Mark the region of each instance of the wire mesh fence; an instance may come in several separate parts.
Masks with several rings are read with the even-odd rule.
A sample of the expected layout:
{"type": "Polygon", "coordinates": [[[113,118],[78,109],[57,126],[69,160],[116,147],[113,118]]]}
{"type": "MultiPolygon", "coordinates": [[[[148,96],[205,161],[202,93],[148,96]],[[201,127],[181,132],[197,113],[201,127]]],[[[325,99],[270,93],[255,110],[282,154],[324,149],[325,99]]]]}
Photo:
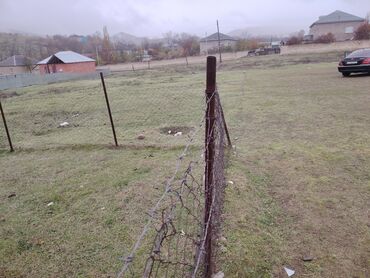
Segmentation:
{"type": "Polygon", "coordinates": [[[209,271],[213,273],[216,269],[214,264],[217,254],[217,239],[220,233],[223,198],[225,186],[225,150],[227,146],[225,131],[220,102],[217,90],[208,101],[215,101],[214,121],[210,127],[209,132],[206,136],[204,148],[197,152],[190,152],[189,147],[193,143],[192,140],[208,121],[208,117],[203,118],[199,126],[200,128],[192,134],[186,147],[178,159],[174,175],[167,180],[165,191],[154,207],[148,212],[148,221],[130,253],[124,259],[123,266],[117,277],[207,277],[207,264],[213,264],[209,271]],[[205,191],[204,170],[206,166],[206,151],[213,143],[213,159],[211,172],[212,180],[205,191]],[[211,202],[206,206],[207,198],[211,202]],[[207,242],[211,242],[211,246],[207,246],[207,242]],[[214,250],[211,254],[210,248],[214,250]]]}
{"type": "MultiPolygon", "coordinates": [[[[104,146],[113,144],[113,139],[101,81],[95,78],[94,80],[81,80],[55,84],[28,87],[15,90],[4,90],[0,92],[0,96],[15,149],[41,149],[70,146],[92,146],[97,145],[104,146]]],[[[160,73],[143,73],[122,73],[111,75],[105,79],[114,122],[116,128],[118,143],[123,146],[137,146],[172,147],[184,144],[188,136],[195,127],[197,118],[201,113],[202,101],[201,84],[200,79],[193,83],[183,82],[171,82],[182,78],[178,72],[164,76],[160,73]]],[[[0,140],[0,149],[4,150],[8,148],[6,137],[1,123],[0,140]]]]}
{"type": "MultiPolygon", "coordinates": [[[[95,72],[89,73],[55,73],[42,75],[38,73],[26,73],[0,76],[0,90],[15,88],[19,88],[34,85],[43,85],[60,82],[74,80],[94,79],[98,79],[99,75],[95,72]]],[[[103,70],[104,74],[108,74],[111,72],[108,70],[103,70]]]]}
{"type": "Polygon", "coordinates": [[[73,144],[94,144],[98,142],[98,138],[104,136],[106,141],[109,137],[104,133],[106,122],[106,111],[103,96],[98,90],[97,81],[91,81],[94,83],[87,87],[75,90],[74,86],[70,84],[64,87],[58,85],[43,87],[30,87],[25,90],[7,93],[3,91],[2,96],[11,96],[3,100],[3,104],[7,118],[10,132],[16,149],[37,149],[48,148],[73,144]]]}
{"type": "MultiPolygon", "coordinates": [[[[126,148],[177,148],[183,150],[176,162],[174,172],[166,181],[163,193],[149,212],[143,228],[131,250],[122,259],[122,267],[118,274],[119,277],[209,277],[216,271],[217,241],[220,232],[223,197],[225,182],[225,151],[227,144],[227,131],[219,95],[216,86],[216,63],[213,59],[212,79],[207,75],[207,87],[206,94],[201,92],[205,82],[200,78],[195,78],[190,75],[188,81],[178,72],[164,74],[155,72],[145,74],[129,73],[112,75],[105,79],[119,146],[126,148]]],[[[1,92],[1,98],[15,150],[49,150],[68,147],[91,148],[105,146],[113,146],[113,138],[102,86],[100,80],[82,80],[43,86],[32,86],[15,91],[7,90],[1,92]]],[[[0,131],[0,149],[7,149],[5,132],[0,131]]]]}
{"type": "MultiPolygon", "coordinates": [[[[193,133],[183,152],[178,159],[174,175],[167,180],[164,193],[149,213],[148,220],[129,254],[124,258],[123,266],[117,277],[209,277],[216,272],[217,242],[220,232],[225,184],[225,150],[227,146],[227,129],[218,92],[215,88],[215,78],[207,78],[206,108],[198,130],[193,133]],[[203,127],[205,128],[204,148],[196,155],[189,156],[189,146],[193,143],[192,140],[203,127]],[[214,84],[208,87],[209,81],[214,84]]],[[[215,61],[213,60],[214,70],[213,74],[215,75],[215,61]]]]}

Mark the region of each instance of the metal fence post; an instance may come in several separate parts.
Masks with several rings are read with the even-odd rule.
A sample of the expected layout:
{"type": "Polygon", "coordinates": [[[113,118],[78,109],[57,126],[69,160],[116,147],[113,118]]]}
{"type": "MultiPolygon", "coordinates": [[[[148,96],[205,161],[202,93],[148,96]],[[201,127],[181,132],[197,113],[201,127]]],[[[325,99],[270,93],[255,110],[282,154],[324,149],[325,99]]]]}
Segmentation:
{"type": "Polygon", "coordinates": [[[11,139],[9,131],[7,125],[5,115],[2,107],[1,98],[0,101],[0,109],[3,121],[3,122],[5,129],[8,140],[9,145],[10,149],[10,152],[13,152],[14,150],[11,139]]]}
{"type": "Polygon", "coordinates": [[[114,139],[115,145],[117,148],[118,146],[118,144],[115,129],[114,124],[110,107],[110,105],[106,89],[103,73],[101,72],[100,71],[100,75],[103,87],[106,103],[110,120],[111,125],[114,139]]]}
{"type": "Polygon", "coordinates": [[[215,95],[216,87],[216,57],[212,56],[207,56],[207,67],[206,94],[206,100],[207,106],[206,111],[205,146],[205,209],[204,222],[207,227],[205,238],[205,278],[211,278],[214,268],[212,248],[212,217],[211,213],[213,205],[213,177],[214,167],[215,145],[214,135],[215,115],[215,109],[216,99],[215,95]]]}

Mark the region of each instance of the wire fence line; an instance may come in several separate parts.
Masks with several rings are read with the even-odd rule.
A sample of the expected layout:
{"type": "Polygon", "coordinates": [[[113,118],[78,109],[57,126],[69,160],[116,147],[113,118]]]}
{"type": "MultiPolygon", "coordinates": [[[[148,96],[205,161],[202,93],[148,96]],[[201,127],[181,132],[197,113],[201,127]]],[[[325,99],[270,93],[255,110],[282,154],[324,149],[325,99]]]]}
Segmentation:
{"type": "Polygon", "coordinates": [[[105,75],[109,75],[110,73],[109,69],[103,69],[98,72],[84,73],[54,73],[42,75],[38,73],[26,73],[10,75],[0,76],[0,90],[20,88],[29,86],[34,85],[42,85],[74,80],[99,79],[99,72],[103,72],[105,75]]]}
{"type": "MultiPolygon", "coordinates": [[[[101,82],[97,79],[29,87],[15,90],[6,90],[0,91],[0,96],[15,150],[38,149],[46,149],[77,146],[112,146],[114,142],[101,82]]],[[[202,103],[201,82],[190,84],[182,82],[172,83],[173,78],[178,78],[182,73],[171,73],[163,77],[163,73],[152,72],[144,75],[138,74],[116,74],[108,76],[105,80],[118,143],[122,147],[129,146],[141,148],[146,146],[163,147],[176,147],[184,145],[188,136],[196,127],[201,111],[202,103]],[[158,76],[166,81],[162,83],[157,81],[158,76]]],[[[5,150],[9,148],[5,132],[3,128],[3,123],[0,123],[0,150],[5,150]]],[[[201,141],[200,136],[196,138],[198,147],[201,141]]]]}
{"type": "MultiPolygon", "coordinates": [[[[156,203],[154,207],[148,212],[149,218],[147,222],[132,249],[129,255],[125,258],[123,267],[122,268],[118,275],[120,278],[126,272],[129,266],[132,262],[134,258],[135,253],[142,243],[146,234],[147,234],[154,219],[156,219],[157,212],[164,201],[168,194],[171,194],[178,191],[173,189],[173,184],[176,179],[176,177],[180,170],[180,167],[182,164],[186,155],[187,155],[190,147],[195,137],[199,132],[204,122],[204,117],[200,122],[198,130],[194,131],[182,153],[177,159],[176,164],[175,170],[172,176],[167,180],[165,189],[162,195],[156,203]]],[[[195,162],[191,161],[187,173],[191,174],[191,169],[190,165],[195,162]]]]}
{"type": "MultiPolygon", "coordinates": [[[[103,90],[97,80],[91,81],[89,79],[87,88],[76,88],[73,83],[64,84],[64,86],[54,85],[35,87],[26,92],[12,91],[6,91],[0,92],[0,97],[3,103],[12,139],[14,143],[15,150],[28,149],[41,149],[71,145],[81,145],[89,143],[93,145],[100,141],[105,143],[112,138],[111,133],[108,132],[107,123],[109,123],[107,112],[104,100],[103,90]]],[[[0,141],[0,148],[6,147],[0,141]]]]}
{"type": "MultiPolygon", "coordinates": [[[[208,253],[205,243],[211,229],[212,241],[216,248],[215,243],[220,231],[223,196],[225,186],[224,167],[226,142],[220,104],[217,90],[209,101],[216,100],[216,120],[211,128],[211,132],[207,137],[205,146],[197,156],[198,159],[188,162],[181,177],[176,177],[192,143],[192,139],[200,129],[194,132],[183,152],[178,158],[174,174],[169,179],[163,194],[155,205],[148,213],[149,217],[147,222],[128,256],[125,257],[121,271],[118,273],[118,277],[163,277],[201,277],[205,275],[204,271],[205,257],[208,253]],[[210,212],[205,220],[205,194],[204,185],[205,151],[209,147],[211,136],[215,139],[216,143],[213,172],[213,181],[212,202],[210,206],[210,212]],[[151,246],[146,258],[139,258],[135,256],[151,228],[154,232],[151,246]],[[141,269],[134,269],[129,267],[134,263],[135,259],[146,262],[141,269]]],[[[205,116],[199,125],[200,128],[204,126],[205,116]]]]}
{"type": "Polygon", "coordinates": [[[174,173],[167,181],[164,192],[155,205],[149,212],[149,217],[142,231],[139,235],[131,251],[123,260],[123,266],[117,276],[122,277],[209,277],[217,271],[216,261],[217,257],[217,240],[220,235],[225,184],[225,152],[227,145],[226,127],[219,95],[217,89],[207,95],[204,115],[197,129],[191,137],[183,152],[178,158],[174,173]],[[178,176],[182,164],[192,142],[193,137],[204,125],[206,129],[203,148],[199,154],[183,165],[182,176],[178,176]],[[144,242],[146,235],[148,237],[146,245],[144,242]]]}
{"type": "MultiPolygon", "coordinates": [[[[208,71],[206,95],[198,93],[203,82],[189,85],[173,83],[170,77],[163,81],[168,82],[171,86],[158,85],[151,80],[159,77],[155,75],[149,77],[135,76],[123,79],[121,75],[111,75],[106,83],[120,146],[146,147],[151,146],[169,146],[182,147],[183,151],[177,158],[173,174],[167,180],[162,194],[148,213],[148,217],[131,250],[124,258],[117,277],[208,277],[216,271],[217,241],[221,224],[221,216],[225,183],[225,153],[228,137],[220,99],[215,82],[216,66],[214,61],[213,80],[208,80],[208,71]],[[210,91],[208,83],[213,83],[210,91]]],[[[69,146],[103,144],[107,142],[113,142],[101,83],[96,79],[82,82],[31,88],[20,92],[5,91],[0,93],[0,97],[5,101],[5,113],[8,117],[9,128],[15,140],[15,151],[22,149],[49,149],[69,146]]],[[[0,149],[6,147],[4,132],[0,132],[0,149]]]]}
{"type": "MultiPolygon", "coordinates": [[[[177,181],[176,177],[180,171],[180,167],[182,166],[185,157],[189,154],[189,150],[198,134],[199,134],[203,127],[206,119],[205,113],[203,113],[203,117],[198,124],[198,126],[189,137],[188,141],[186,145],[181,154],[177,159],[176,164],[175,170],[173,174],[166,182],[166,186],[164,192],[155,205],[149,212],[148,215],[150,216],[143,230],[133,248],[130,254],[126,258],[123,266],[121,270],[118,275],[119,277],[123,275],[127,270],[129,266],[132,262],[135,253],[142,243],[145,236],[149,230],[150,226],[155,218],[154,216],[157,212],[160,206],[165,199],[169,194],[178,193],[178,191],[174,189],[173,184],[175,181],[180,182],[181,189],[186,183],[187,178],[191,177],[193,182],[197,181],[193,175],[192,166],[201,163],[203,155],[202,151],[197,157],[199,158],[195,161],[191,160],[186,168],[185,174],[183,179],[177,181]]],[[[177,194],[176,196],[182,196],[177,194]]]]}

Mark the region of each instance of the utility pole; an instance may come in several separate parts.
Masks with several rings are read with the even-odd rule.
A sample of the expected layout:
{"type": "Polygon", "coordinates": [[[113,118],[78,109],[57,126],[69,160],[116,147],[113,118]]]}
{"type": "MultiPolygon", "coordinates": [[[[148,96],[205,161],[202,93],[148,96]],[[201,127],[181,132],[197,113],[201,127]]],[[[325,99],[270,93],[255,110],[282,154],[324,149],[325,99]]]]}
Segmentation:
{"type": "Polygon", "coordinates": [[[219,24],[217,19],[217,28],[218,40],[219,56],[220,63],[222,63],[221,50],[220,35],[219,28],[219,24]]]}
{"type": "Polygon", "coordinates": [[[95,47],[96,53],[96,60],[97,58],[96,62],[97,60],[97,65],[99,65],[99,59],[98,46],[95,47]]]}
{"type": "Polygon", "coordinates": [[[207,31],[205,34],[205,38],[206,42],[205,40],[206,46],[206,56],[208,56],[208,42],[207,31]]]}

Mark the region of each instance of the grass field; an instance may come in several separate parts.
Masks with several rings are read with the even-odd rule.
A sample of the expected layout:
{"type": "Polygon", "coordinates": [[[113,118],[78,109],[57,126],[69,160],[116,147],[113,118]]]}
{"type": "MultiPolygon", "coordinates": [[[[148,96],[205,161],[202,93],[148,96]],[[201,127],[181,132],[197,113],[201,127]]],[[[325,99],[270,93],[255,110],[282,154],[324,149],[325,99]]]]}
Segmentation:
{"type": "MultiPolygon", "coordinates": [[[[16,149],[15,153],[8,153],[2,125],[0,131],[0,232],[0,277],[114,277],[121,265],[121,260],[131,247],[143,225],[148,210],[162,191],[164,180],[172,173],[176,159],[187,140],[186,134],[179,137],[170,136],[164,131],[178,128],[187,131],[195,128],[202,116],[205,76],[204,65],[194,65],[187,69],[177,66],[133,73],[116,73],[106,79],[121,148],[114,149],[99,80],[69,82],[44,86],[35,86],[1,92],[9,96],[3,104],[16,149]],[[72,124],[67,128],[57,128],[63,120],[72,124]],[[142,133],[144,140],[136,139],[142,133]]],[[[368,211],[370,200],[370,76],[343,78],[336,71],[337,53],[325,55],[280,56],[245,58],[223,64],[218,75],[218,85],[235,150],[230,160],[226,178],[234,183],[228,185],[224,210],[223,241],[218,264],[227,277],[285,277],[283,265],[296,270],[296,277],[369,277],[370,239],[368,211]],[[314,259],[307,263],[301,259],[311,255],[314,259]]],[[[191,147],[194,154],[202,148],[201,133],[191,147]]]]}

